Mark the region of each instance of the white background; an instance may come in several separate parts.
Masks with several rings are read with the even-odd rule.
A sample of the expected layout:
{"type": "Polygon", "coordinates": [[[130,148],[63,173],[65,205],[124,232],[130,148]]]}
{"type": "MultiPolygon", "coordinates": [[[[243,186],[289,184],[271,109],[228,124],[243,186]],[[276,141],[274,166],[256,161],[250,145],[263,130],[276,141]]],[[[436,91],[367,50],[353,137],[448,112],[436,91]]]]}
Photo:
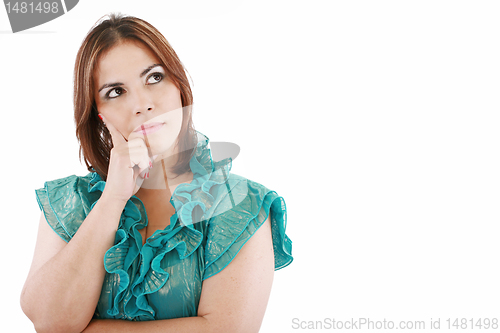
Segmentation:
{"type": "Polygon", "coordinates": [[[500,6],[497,1],[272,1],[114,1],[82,0],[75,8],[60,18],[24,32],[12,34],[4,7],[0,7],[0,94],[3,198],[0,202],[3,222],[0,331],[33,332],[32,326],[19,307],[19,296],[31,262],[40,212],[34,193],[45,181],[88,172],[78,158],[78,145],[74,132],[72,97],[73,64],[81,42],[94,23],[106,13],[119,12],[143,18],[158,28],[172,45],[193,79],[195,127],[213,141],[232,141],[242,147],[231,171],[263,184],[285,198],[288,210],[287,234],[293,242],[294,263],[277,272],[261,332],[295,332],[293,322],[321,321],[326,318],[425,321],[428,330],[430,319],[441,318],[441,329],[445,331],[447,318],[500,318],[499,220],[500,180],[499,138],[500,6]]]}

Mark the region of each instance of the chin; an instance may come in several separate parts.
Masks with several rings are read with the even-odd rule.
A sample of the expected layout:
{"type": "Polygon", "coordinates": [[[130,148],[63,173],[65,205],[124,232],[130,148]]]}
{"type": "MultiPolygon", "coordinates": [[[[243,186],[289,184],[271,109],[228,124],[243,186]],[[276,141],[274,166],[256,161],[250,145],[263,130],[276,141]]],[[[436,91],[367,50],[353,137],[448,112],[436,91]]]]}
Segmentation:
{"type": "Polygon", "coordinates": [[[160,155],[168,152],[171,155],[173,151],[174,147],[174,142],[171,142],[170,145],[166,144],[161,145],[157,145],[151,146],[151,151],[152,155],[160,155]]]}
{"type": "MultiPolygon", "coordinates": [[[[151,151],[153,155],[157,155],[162,154],[166,152],[168,152],[172,153],[175,147],[176,139],[177,141],[177,136],[167,135],[160,135],[154,136],[152,135],[147,137],[150,145],[151,151]]],[[[156,134],[160,134],[159,132],[157,133],[153,133],[156,134]]]]}

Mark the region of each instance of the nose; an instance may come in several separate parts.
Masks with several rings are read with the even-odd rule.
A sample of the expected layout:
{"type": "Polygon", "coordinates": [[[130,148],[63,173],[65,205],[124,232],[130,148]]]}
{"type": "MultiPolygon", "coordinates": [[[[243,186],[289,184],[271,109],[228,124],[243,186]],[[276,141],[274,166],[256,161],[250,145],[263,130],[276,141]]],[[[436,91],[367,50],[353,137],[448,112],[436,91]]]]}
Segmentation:
{"type": "Polygon", "coordinates": [[[153,111],[155,107],[152,99],[149,93],[145,90],[138,90],[135,95],[136,95],[133,112],[137,115],[146,113],[146,111],[153,111]]]}

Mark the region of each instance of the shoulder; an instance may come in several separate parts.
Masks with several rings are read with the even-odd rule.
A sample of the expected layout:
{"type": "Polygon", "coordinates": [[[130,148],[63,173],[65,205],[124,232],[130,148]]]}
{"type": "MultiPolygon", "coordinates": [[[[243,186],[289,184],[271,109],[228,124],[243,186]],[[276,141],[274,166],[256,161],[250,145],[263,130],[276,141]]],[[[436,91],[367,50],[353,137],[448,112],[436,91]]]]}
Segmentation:
{"type": "Polygon", "coordinates": [[[80,192],[84,193],[89,192],[89,186],[94,180],[94,184],[98,175],[95,173],[90,173],[84,176],[80,176],[72,175],[52,180],[45,181],[44,187],[36,190],[37,191],[44,191],[48,193],[63,192],[70,194],[73,192],[80,192]]]}
{"type": "Polygon", "coordinates": [[[208,184],[205,184],[211,187],[206,192],[212,193],[214,198],[212,206],[213,216],[223,215],[227,221],[231,215],[236,216],[246,220],[253,217],[257,214],[263,201],[268,201],[273,197],[276,192],[272,191],[265,186],[257,182],[242,176],[231,173],[222,181],[208,184]],[[213,184],[216,184],[217,191],[211,191],[214,189],[213,184]]]}
{"type": "Polygon", "coordinates": [[[259,196],[264,196],[270,192],[274,192],[264,185],[258,182],[236,174],[231,173],[228,178],[228,182],[230,185],[235,184],[239,185],[238,189],[242,189],[245,187],[248,195],[259,196]]]}
{"type": "Polygon", "coordinates": [[[227,187],[219,197],[223,198],[217,202],[218,206],[214,211],[214,216],[209,220],[209,224],[205,255],[205,263],[206,267],[204,279],[216,274],[229,264],[247,241],[268,221],[271,227],[275,256],[275,269],[279,269],[291,263],[291,242],[285,233],[286,223],[286,208],[284,199],[274,191],[257,182],[235,174],[231,174],[227,179],[227,187]]]}
{"type": "Polygon", "coordinates": [[[268,189],[265,186],[258,182],[250,179],[243,176],[232,173],[230,173],[229,178],[230,179],[241,181],[244,181],[256,187],[268,189]]]}
{"type": "Polygon", "coordinates": [[[37,202],[51,228],[64,240],[68,242],[76,232],[79,227],[91,209],[93,205],[98,199],[101,193],[96,191],[92,192],[92,188],[95,183],[97,174],[93,173],[83,176],[79,176],[73,175],[44,182],[44,187],[35,190],[37,202]]]}
{"type": "Polygon", "coordinates": [[[98,199],[101,193],[97,193],[93,187],[101,178],[95,173],[90,173],[84,176],[79,176],[73,175],[44,182],[44,187],[36,190],[37,199],[47,201],[52,208],[66,208],[66,209],[78,207],[82,202],[87,205],[92,203],[98,199]]]}
{"type": "MultiPolygon", "coordinates": [[[[262,211],[266,216],[270,213],[272,205],[280,205],[279,211],[285,211],[286,209],[283,197],[278,194],[277,192],[258,182],[235,174],[230,174],[229,181],[231,192],[234,193],[233,188],[238,190],[239,198],[238,202],[235,201],[234,208],[244,209],[252,213],[254,217],[262,211]],[[238,207],[240,203],[242,206],[238,207]]],[[[272,210],[276,211],[277,207],[272,210]]]]}

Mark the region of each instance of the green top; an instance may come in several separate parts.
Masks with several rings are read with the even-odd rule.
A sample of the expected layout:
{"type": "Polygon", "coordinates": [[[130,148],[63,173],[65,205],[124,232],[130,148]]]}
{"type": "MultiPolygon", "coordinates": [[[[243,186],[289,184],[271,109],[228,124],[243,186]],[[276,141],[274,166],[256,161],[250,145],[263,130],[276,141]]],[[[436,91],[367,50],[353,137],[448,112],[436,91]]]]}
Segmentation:
{"type": "MultiPolygon", "coordinates": [[[[170,218],[170,225],[163,230],[158,230],[142,244],[142,237],[138,230],[144,228],[148,222],[144,205],[135,195],[129,199],[122,213],[114,244],[105,254],[104,263],[106,274],[94,317],[104,319],[149,320],[196,316],[202,287],[202,281],[218,273],[228,265],[243,246],[270,215],[276,271],[292,263],[292,243],[285,233],[286,225],[286,208],[284,199],[262,185],[229,172],[233,161],[229,158],[215,163],[212,159],[207,137],[197,131],[198,143],[190,163],[193,179],[191,183],[178,185],[170,201],[177,212],[170,218]]],[[[83,177],[74,175],[64,178],[46,182],[44,188],[36,190],[37,200],[50,226],[64,241],[69,242],[102,194],[105,183],[96,172],[92,172],[83,177]]]]}

